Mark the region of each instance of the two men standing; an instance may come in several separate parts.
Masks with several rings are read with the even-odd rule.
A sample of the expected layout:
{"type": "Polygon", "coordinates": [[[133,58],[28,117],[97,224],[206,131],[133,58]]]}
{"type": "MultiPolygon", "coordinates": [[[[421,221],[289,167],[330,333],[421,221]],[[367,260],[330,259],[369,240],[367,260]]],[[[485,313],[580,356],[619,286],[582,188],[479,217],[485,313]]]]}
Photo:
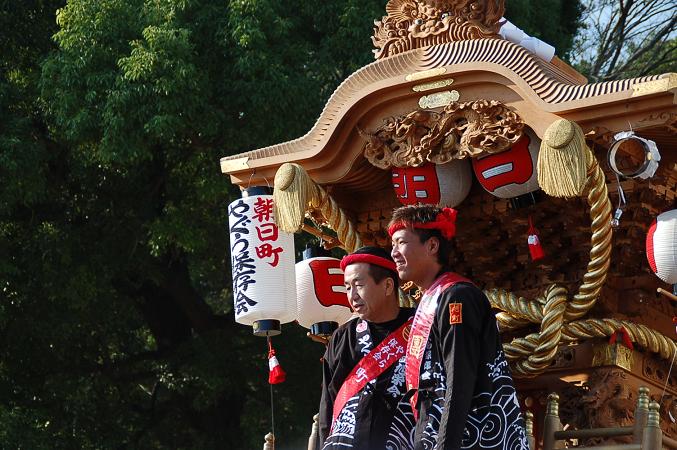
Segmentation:
{"type": "Polygon", "coordinates": [[[323,391],[320,420],[323,448],[388,449],[492,449],[529,450],[515,389],[503,352],[494,313],[485,295],[468,280],[449,270],[450,242],[455,233],[456,210],[420,205],[399,208],[394,213],[388,229],[392,239],[392,259],[381,249],[360,250],[344,258],[343,265],[350,302],[359,317],[342,326],[333,336],[325,356],[323,391]],[[374,354],[384,355],[376,346],[392,340],[398,329],[405,340],[406,352],[379,372],[359,370],[375,362],[374,354]],[[402,281],[412,281],[425,292],[408,330],[408,323],[414,311],[397,307],[397,277],[394,270],[402,281]],[[391,276],[378,279],[370,275],[375,267],[385,268],[391,276]],[[383,303],[389,306],[372,315],[383,303]],[[380,250],[377,259],[371,258],[380,250]]]}

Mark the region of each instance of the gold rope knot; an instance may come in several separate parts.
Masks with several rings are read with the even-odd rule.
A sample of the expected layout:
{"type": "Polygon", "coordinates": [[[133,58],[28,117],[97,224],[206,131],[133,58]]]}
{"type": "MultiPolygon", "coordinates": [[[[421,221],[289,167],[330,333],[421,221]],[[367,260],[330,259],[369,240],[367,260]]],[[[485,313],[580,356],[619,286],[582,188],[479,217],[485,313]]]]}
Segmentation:
{"type": "Polygon", "coordinates": [[[579,196],[583,193],[587,177],[587,161],[586,152],[588,152],[583,132],[579,125],[574,122],[564,119],[559,119],[551,124],[546,130],[542,141],[537,164],[538,176],[538,184],[549,196],[570,198],[579,196]]]}

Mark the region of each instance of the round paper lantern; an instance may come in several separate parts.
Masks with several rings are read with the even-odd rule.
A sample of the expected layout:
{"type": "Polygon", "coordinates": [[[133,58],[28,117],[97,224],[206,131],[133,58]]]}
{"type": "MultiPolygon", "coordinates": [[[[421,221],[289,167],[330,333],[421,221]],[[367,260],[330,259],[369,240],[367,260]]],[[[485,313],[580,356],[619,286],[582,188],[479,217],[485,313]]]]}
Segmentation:
{"type": "Polygon", "coordinates": [[[295,259],[293,234],[279,230],[273,214],[273,199],[269,188],[256,187],[243,191],[243,197],[231,203],[228,208],[233,290],[235,318],[237,323],[254,326],[254,334],[264,336],[280,334],[280,323],[286,323],[294,320],[296,315],[296,292],[294,266],[295,259]]]}
{"type": "Polygon", "coordinates": [[[677,284],[677,210],[672,210],[660,214],[654,221],[649,229],[646,240],[646,248],[647,258],[652,271],[662,280],[670,284],[677,284]]]}
{"type": "Polygon", "coordinates": [[[523,136],[508,150],[498,153],[489,155],[472,161],[473,169],[478,180],[485,190],[499,198],[511,198],[523,195],[539,189],[537,178],[537,160],[541,140],[528,128],[523,136]]]}
{"type": "Polygon", "coordinates": [[[315,248],[308,248],[304,253],[304,259],[296,264],[297,308],[297,319],[299,324],[306,328],[310,329],[313,334],[324,336],[330,335],[341,324],[349,320],[352,316],[352,311],[349,304],[344,281],[344,274],[340,267],[340,260],[332,257],[316,255],[329,253],[315,248]]]}
{"type": "Polygon", "coordinates": [[[465,160],[455,160],[439,165],[430,162],[419,167],[392,167],[392,183],[398,200],[404,205],[412,205],[420,203],[451,207],[455,207],[467,197],[472,184],[472,176],[469,162],[465,160]]]}

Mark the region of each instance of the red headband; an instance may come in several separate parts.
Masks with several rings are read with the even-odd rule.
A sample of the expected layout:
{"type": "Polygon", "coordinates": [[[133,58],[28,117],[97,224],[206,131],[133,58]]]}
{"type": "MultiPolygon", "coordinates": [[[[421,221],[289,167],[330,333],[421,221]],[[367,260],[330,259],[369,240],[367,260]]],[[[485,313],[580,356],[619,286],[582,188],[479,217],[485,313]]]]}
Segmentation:
{"type": "Polygon", "coordinates": [[[457,210],[450,208],[444,208],[437,216],[435,221],[423,223],[421,222],[408,223],[403,221],[398,221],[392,224],[388,229],[389,235],[392,236],[397,231],[406,228],[410,226],[416,229],[432,229],[439,230],[444,238],[448,240],[455,236],[456,228],[455,222],[457,214],[457,210]]]}
{"type": "Polygon", "coordinates": [[[353,254],[343,257],[340,263],[340,267],[343,272],[348,265],[361,262],[376,265],[392,271],[396,272],[396,264],[392,261],[386,258],[370,254],[362,253],[356,253],[358,254],[353,254]]]}

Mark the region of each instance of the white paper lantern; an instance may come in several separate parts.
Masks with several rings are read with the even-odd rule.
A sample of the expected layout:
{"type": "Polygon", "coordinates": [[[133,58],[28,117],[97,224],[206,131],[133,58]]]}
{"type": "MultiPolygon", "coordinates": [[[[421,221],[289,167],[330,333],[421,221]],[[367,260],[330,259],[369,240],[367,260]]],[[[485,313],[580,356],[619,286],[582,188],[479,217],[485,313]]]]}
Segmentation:
{"type": "Polygon", "coordinates": [[[427,163],[419,167],[392,167],[392,183],[398,200],[404,205],[413,205],[419,203],[451,207],[457,206],[468,196],[472,183],[472,174],[469,161],[464,160],[453,160],[444,164],[427,163]]]}
{"type": "Polygon", "coordinates": [[[238,323],[254,326],[254,334],[268,336],[280,333],[279,324],[295,320],[296,310],[296,295],[294,266],[295,260],[293,235],[278,229],[273,213],[273,196],[265,194],[267,188],[253,188],[243,192],[243,197],[231,203],[228,208],[235,319],[238,323]]]}
{"type": "Polygon", "coordinates": [[[677,284],[677,210],[672,210],[660,214],[654,221],[649,229],[646,241],[646,251],[649,264],[653,272],[662,280],[670,284],[677,284]]]}
{"type": "Polygon", "coordinates": [[[472,161],[473,169],[478,180],[486,191],[500,198],[512,198],[527,194],[539,189],[537,178],[537,159],[541,141],[531,130],[527,129],[523,137],[508,150],[498,153],[489,155],[472,161]]]}
{"type": "Polygon", "coordinates": [[[352,317],[352,311],[349,304],[344,281],[344,274],[340,267],[340,260],[330,257],[318,256],[302,260],[296,264],[297,312],[298,323],[304,327],[310,329],[313,334],[322,335],[329,335],[337,326],[346,322],[352,317]]]}

